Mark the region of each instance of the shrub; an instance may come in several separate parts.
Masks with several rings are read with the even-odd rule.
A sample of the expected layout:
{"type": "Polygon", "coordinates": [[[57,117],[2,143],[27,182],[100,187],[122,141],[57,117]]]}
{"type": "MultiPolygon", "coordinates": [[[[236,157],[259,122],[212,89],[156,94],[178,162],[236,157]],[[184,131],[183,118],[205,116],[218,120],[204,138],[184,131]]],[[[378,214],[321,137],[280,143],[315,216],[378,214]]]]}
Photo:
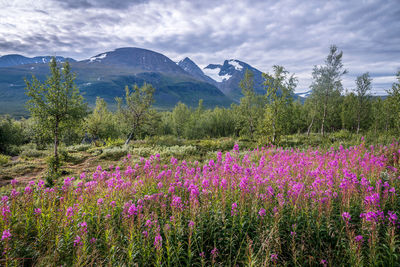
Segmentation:
{"type": "Polygon", "coordinates": [[[103,159],[114,160],[118,160],[124,156],[127,155],[128,151],[129,150],[125,147],[119,148],[121,147],[115,147],[111,148],[107,148],[103,149],[101,155],[100,153],[100,158],[103,159]]]}
{"type": "Polygon", "coordinates": [[[0,163],[1,167],[3,165],[5,165],[9,162],[10,158],[11,157],[1,154],[0,155],[0,163]]]}
{"type": "Polygon", "coordinates": [[[28,148],[23,150],[20,155],[23,158],[41,158],[47,155],[48,154],[47,151],[38,150],[33,148],[28,148]]]}

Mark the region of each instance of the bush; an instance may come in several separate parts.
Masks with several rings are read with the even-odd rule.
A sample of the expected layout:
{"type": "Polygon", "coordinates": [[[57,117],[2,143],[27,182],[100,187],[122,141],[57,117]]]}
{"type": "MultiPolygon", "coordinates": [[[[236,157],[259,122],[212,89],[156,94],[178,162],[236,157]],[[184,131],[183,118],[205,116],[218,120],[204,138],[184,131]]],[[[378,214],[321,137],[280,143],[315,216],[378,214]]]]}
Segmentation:
{"type": "Polygon", "coordinates": [[[75,145],[67,147],[66,150],[69,152],[79,152],[77,151],[81,152],[86,151],[90,148],[91,148],[91,144],[78,144],[80,145],[75,145]]]}
{"type": "Polygon", "coordinates": [[[41,158],[47,155],[47,151],[43,151],[32,148],[28,148],[28,149],[23,150],[20,155],[23,158],[41,158]]]}
{"type": "Polygon", "coordinates": [[[101,154],[100,157],[102,159],[114,160],[118,160],[124,156],[128,154],[128,149],[124,147],[123,148],[117,147],[113,147],[115,148],[107,148],[103,149],[101,154]]]}
{"type": "Polygon", "coordinates": [[[231,150],[235,143],[235,141],[231,138],[223,138],[221,139],[205,139],[200,141],[197,145],[199,148],[200,149],[206,151],[218,151],[218,150],[222,151],[226,151],[231,150]]]}
{"type": "Polygon", "coordinates": [[[180,140],[178,140],[178,138],[172,135],[167,135],[163,136],[156,136],[148,137],[145,139],[146,143],[147,144],[155,146],[175,146],[182,145],[182,141],[180,140]]]}
{"type": "Polygon", "coordinates": [[[5,155],[0,154],[0,166],[6,165],[9,161],[10,159],[10,157],[5,155]]]}

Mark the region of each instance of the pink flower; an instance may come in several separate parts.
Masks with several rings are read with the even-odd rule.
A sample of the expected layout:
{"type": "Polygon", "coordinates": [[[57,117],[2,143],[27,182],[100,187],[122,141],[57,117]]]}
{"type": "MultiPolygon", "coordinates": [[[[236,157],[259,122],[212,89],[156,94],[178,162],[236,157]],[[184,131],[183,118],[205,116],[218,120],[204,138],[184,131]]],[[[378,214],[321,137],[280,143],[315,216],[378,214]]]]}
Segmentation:
{"type": "Polygon", "coordinates": [[[264,217],[266,214],[266,210],[263,208],[261,208],[258,213],[260,217],[264,217]]]}
{"type": "Polygon", "coordinates": [[[231,209],[231,216],[233,216],[237,215],[237,204],[235,201],[233,204],[232,202],[231,209]]]}
{"type": "Polygon", "coordinates": [[[239,152],[239,145],[236,143],[234,146],[233,150],[237,152],[239,152]]]}
{"type": "Polygon", "coordinates": [[[78,235],[77,235],[74,241],[74,247],[82,245],[81,237],[78,235]]]}
{"type": "Polygon", "coordinates": [[[160,250],[162,246],[162,238],[160,234],[159,233],[155,236],[154,245],[157,250],[160,250]]]}
{"type": "Polygon", "coordinates": [[[214,247],[211,251],[211,255],[213,256],[214,259],[218,254],[218,249],[214,247]]]}
{"type": "Polygon", "coordinates": [[[191,219],[188,224],[189,229],[190,228],[192,228],[196,225],[195,224],[191,219]]]}
{"type": "Polygon", "coordinates": [[[345,222],[349,222],[351,218],[351,215],[347,212],[343,212],[342,215],[342,217],[345,222]]]}
{"type": "Polygon", "coordinates": [[[271,254],[271,256],[270,257],[272,262],[276,262],[278,259],[278,255],[276,254],[271,254]]]}
{"type": "Polygon", "coordinates": [[[362,235],[358,235],[355,237],[355,241],[359,243],[362,243],[363,241],[363,236],[362,235]]]}
{"type": "Polygon", "coordinates": [[[12,235],[11,234],[9,229],[7,229],[3,231],[2,235],[2,239],[1,239],[2,241],[6,241],[10,239],[12,235]]]}
{"type": "Polygon", "coordinates": [[[29,185],[27,186],[26,186],[24,190],[25,194],[29,194],[32,193],[33,190],[32,189],[29,185]]]}
{"type": "Polygon", "coordinates": [[[40,208],[36,208],[34,211],[35,216],[36,215],[40,215],[42,211],[41,210],[40,208]]]}
{"type": "Polygon", "coordinates": [[[84,233],[88,232],[87,231],[87,224],[85,221],[80,224],[78,225],[81,227],[81,231],[84,233]]]}
{"type": "Polygon", "coordinates": [[[12,181],[10,182],[13,187],[17,185],[18,183],[18,182],[16,179],[12,179],[14,180],[10,180],[12,181]]]}
{"type": "Polygon", "coordinates": [[[103,204],[104,203],[104,199],[103,198],[99,198],[97,201],[97,205],[99,205],[99,206],[103,204]]]}
{"type": "Polygon", "coordinates": [[[387,216],[391,224],[392,223],[394,226],[394,223],[395,225],[398,219],[397,215],[393,212],[392,211],[388,211],[388,216],[387,216]]]}

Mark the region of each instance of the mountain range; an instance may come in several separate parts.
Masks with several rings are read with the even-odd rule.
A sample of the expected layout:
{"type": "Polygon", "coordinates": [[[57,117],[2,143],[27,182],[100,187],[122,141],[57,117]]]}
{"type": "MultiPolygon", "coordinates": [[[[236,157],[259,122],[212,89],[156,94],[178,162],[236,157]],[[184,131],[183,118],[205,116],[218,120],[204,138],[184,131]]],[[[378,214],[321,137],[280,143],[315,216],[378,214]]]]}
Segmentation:
{"type": "MultiPolygon", "coordinates": [[[[102,97],[108,102],[111,108],[115,108],[115,97],[124,97],[124,86],[136,84],[140,86],[145,82],[153,85],[156,89],[154,97],[155,101],[154,106],[159,109],[171,109],[180,101],[190,106],[196,106],[201,98],[206,107],[212,107],[219,106],[226,107],[235,102],[239,102],[242,95],[239,83],[247,68],[254,73],[255,92],[265,94],[262,84],[262,72],[246,63],[235,59],[226,60],[221,64],[210,64],[203,69],[198,66],[188,57],[176,63],[164,55],[147,49],[128,47],[102,53],[85,60],[77,61],[71,58],[57,57],[58,62],[70,61],[72,71],[76,73],[76,83],[88,103],[93,106],[97,97],[102,97]]],[[[20,55],[5,55],[0,58],[0,113],[7,113],[15,115],[26,115],[27,111],[23,108],[27,98],[25,94],[25,78],[29,79],[34,75],[43,82],[49,74],[49,66],[50,56],[28,58],[20,55]]]]}

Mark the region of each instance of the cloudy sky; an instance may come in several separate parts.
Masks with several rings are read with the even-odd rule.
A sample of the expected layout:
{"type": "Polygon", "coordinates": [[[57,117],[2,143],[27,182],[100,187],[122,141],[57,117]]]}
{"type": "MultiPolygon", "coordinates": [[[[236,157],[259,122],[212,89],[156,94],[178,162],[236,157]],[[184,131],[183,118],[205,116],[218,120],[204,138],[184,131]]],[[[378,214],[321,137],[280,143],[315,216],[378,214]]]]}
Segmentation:
{"type": "Polygon", "coordinates": [[[212,63],[221,63],[226,59],[240,59],[264,72],[270,72],[275,64],[282,65],[299,78],[298,91],[307,91],[311,81],[311,73],[314,65],[323,64],[331,44],[335,44],[344,52],[343,63],[349,72],[343,79],[345,88],[353,89],[356,76],[368,71],[374,79],[374,92],[380,94],[395,81],[394,75],[400,67],[400,5],[398,0],[387,1],[365,0],[324,1],[319,0],[303,1],[286,0],[282,1],[244,0],[194,0],[190,1],[152,0],[109,1],[105,0],[0,0],[0,55],[18,53],[26,56],[49,55],[59,55],[72,57],[79,60],[120,47],[140,47],[157,51],[176,61],[188,56],[202,67],[212,63]]]}

